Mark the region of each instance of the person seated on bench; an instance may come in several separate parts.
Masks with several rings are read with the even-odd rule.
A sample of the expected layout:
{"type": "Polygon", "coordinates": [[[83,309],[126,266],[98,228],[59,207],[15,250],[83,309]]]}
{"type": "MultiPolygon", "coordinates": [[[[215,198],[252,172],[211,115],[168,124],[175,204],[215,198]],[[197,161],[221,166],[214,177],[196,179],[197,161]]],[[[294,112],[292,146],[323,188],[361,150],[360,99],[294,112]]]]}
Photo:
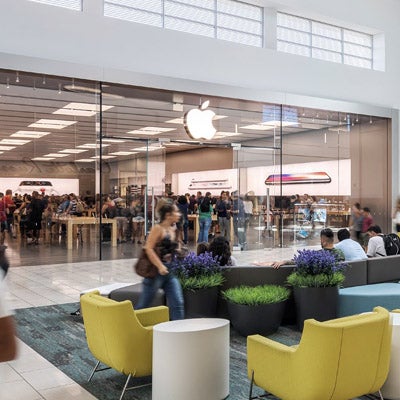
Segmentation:
{"type": "Polygon", "coordinates": [[[337,235],[339,242],[335,246],[336,249],[340,249],[343,253],[345,257],[345,261],[354,261],[367,259],[367,256],[365,252],[360,243],[350,238],[350,233],[348,229],[344,228],[337,231],[337,235]]]}
{"type": "Polygon", "coordinates": [[[367,249],[366,253],[368,258],[375,257],[383,257],[387,256],[384,243],[383,236],[381,228],[377,225],[373,225],[368,228],[367,232],[369,236],[369,240],[367,245],[367,249]]]}
{"type": "MultiPolygon", "coordinates": [[[[321,246],[323,250],[329,251],[333,253],[338,261],[344,261],[345,257],[342,250],[338,249],[334,247],[334,236],[333,232],[330,228],[326,228],[320,231],[320,236],[321,246]]],[[[294,265],[296,261],[292,260],[284,260],[280,261],[268,262],[254,263],[254,265],[263,266],[270,266],[277,269],[284,265],[294,265]]]]}

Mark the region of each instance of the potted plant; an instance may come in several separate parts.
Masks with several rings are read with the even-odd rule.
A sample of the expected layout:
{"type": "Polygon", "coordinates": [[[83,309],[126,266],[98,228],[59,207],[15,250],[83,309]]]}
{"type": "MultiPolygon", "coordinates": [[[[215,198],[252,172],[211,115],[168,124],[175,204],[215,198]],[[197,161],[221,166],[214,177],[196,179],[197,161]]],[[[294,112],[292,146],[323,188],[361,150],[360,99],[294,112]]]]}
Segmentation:
{"type": "Polygon", "coordinates": [[[285,308],[285,305],[290,295],[290,290],[286,287],[275,285],[260,285],[255,287],[245,286],[232,287],[222,292],[223,296],[227,300],[229,317],[233,327],[240,335],[247,336],[253,334],[259,334],[268,335],[276,331],[281,323],[285,308]]]}
{"type": "Polygon", "coordinates": [[[213,257],[211,253],[207,252],[197,255],[193,252],[189,252],[183,259],[175,259],[170,266],[170,271],[177,276],[182,286],[185,303],[185,318],[208,317],[215,317],[217,308],[218,291],[225,279],[222,272],[222,268],[218,261],[218,257],[213,257]]]}
{"type": "Polygon", "coordinates": [[[326,250],[299,250],[294,259],[296,267],[294,271],[288,276],[287,281],[293,288],[294,297],[297,315],[297,324],[299,329],[303,330],[304,320],[310,318],[314,318],[321,321],[337,318],[338,306],[339,287],[345,279],[343,272],[347,264],[338,260],[334,252],[326,250]]]}

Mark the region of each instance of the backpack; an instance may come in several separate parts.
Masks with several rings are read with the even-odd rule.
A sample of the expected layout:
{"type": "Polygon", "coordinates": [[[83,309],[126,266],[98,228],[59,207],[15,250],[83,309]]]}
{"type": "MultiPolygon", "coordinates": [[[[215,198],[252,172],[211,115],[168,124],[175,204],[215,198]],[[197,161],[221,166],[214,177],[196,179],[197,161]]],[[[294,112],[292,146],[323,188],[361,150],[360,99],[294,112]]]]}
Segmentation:
{"type": "Polygon", "coordinates": [[[383,239],[386,252],[387,256],[400,254],[400,239],[398,235],[394,233],[389,233],[391,234],[387,234],[383,235],[383,239]]]}
{"type": "Polygon", "coordinates": [[[210,199],[208,197],[204,197],[201,202],[200,205],[200,211],[203,212],[209,212],[210,210],[210,199]]]}

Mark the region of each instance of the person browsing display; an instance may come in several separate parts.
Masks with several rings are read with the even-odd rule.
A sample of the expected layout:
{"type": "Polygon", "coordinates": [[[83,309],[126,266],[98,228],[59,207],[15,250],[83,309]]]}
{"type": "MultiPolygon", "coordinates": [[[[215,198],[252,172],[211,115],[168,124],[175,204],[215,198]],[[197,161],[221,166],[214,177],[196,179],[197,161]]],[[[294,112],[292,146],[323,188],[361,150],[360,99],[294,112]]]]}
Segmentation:
{"type": "Polygon", "coordinates": [[[184,318],[184,302],[182,290],[180,283],[177,277],[169,273],[168,267],[174,256],[179,250],[179,244],[177,240],[177,232],[176,223],[179,222],[181,215],[176,205],[167,202],[160,206],[158,211],[160,219],[160,223],[154,226],[150,232],[144,248],[151,263],[157,267],[158,271],[157,275],[153,278],[144,278],[143,283],[143,289],[138,302],[135,306],[135,310],[149,307],[153,300],[158,289],[163,288],[170,311],[170,320],[178,320],[184,318]]]}

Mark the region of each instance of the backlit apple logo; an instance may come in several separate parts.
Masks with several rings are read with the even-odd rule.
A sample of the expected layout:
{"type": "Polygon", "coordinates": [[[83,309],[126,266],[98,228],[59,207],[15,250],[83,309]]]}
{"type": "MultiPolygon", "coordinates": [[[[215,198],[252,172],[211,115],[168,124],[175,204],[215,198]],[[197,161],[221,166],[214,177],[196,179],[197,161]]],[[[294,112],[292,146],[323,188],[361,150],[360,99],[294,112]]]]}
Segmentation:
{"type": "Polygon", "coordinates": [[[194,139],[198,139],[203,138],[208,140],[212,139],[216,132],[216,130],[212,123],[215,113],[210,110],[206,110],[209,105],[209,101],[204,101],[197,109],[192,109],[185,113],[184,118],[184,126],[187,133],[190,137],[194,139]]]}

